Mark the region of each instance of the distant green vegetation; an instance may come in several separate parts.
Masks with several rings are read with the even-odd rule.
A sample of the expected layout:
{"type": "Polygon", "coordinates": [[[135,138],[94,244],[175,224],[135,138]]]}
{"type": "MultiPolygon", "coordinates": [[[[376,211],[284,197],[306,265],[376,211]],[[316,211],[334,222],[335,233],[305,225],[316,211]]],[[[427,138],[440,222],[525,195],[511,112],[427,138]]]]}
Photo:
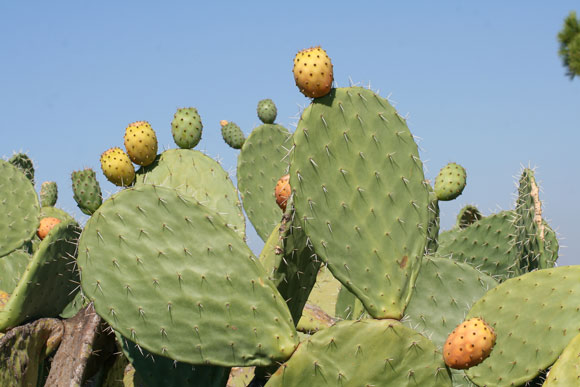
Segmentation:
{"type": "Polygon", "coordinates": [[[567,69],[567,75],[572,79],[576,76],[580,76],[580,21],[577,17],[575,11],[571,11],[567,18],[564,21],[564,26],[557,36],[560,44],[559,54],[562,59],[564,65],[567,69]]]}

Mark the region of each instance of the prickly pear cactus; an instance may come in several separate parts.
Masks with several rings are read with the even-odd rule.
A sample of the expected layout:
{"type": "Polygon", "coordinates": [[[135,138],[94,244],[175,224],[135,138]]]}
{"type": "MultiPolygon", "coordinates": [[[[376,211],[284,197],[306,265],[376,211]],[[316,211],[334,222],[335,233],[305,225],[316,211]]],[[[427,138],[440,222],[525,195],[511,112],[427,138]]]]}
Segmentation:
{"type": "Polygon", "coordinates": [[[580,332],[580,311],[578,304],[580,297],[580,266],[568,266],[557,268],[538,270],[508,280],[487,292],[469,311],[467,318],[480,317],[493,327],[497,336],[496,344],[489,357],[477,366],[470,368],[466,372],[470,379],[478,385],[503,386],[519,385],[531,380],[555,361],[574,336],[580,332]]]}
{"type": "Polygon", "coordinates": [[[26,321],[42,317],[56,317],[75,296],[75,290],[78,286],[79,279],[78,274],[73,264],[76,252],[76,242],[79,232],[78,225],[73,221],[66,221],[58,224],[39,245],[34,255],[28,264],[4,309],[0,311],[0,331],[5,331],[26,321]]]}
{"type": "Polygon", "coordinates": [[[158,156],[154,163],[137,171],[136,186],[140,186],[144,184],[162,186],[179,190],[184,196],[192,198],[207,207],[217,212],[241,237],[245,239],[245,221],[236,190],[228,174],[218,162],[198,151],[183,149],[169,149],[158,156]]]}
{"type": "Polygon", "coordinates": [[[94,170],[87,168],[86,169],[73,172],[71,176],[73,193],[73,197],[82,212],[88,215],[92,215],[99,207],[102,203],[102,192],[94,170]]]}
{"type": "Polygon", "coordinates": [[[222,387],[229,378],[230,367],[223,367],[204,365],[194,365],[175,361],[172,359],[150,353],[117,333],[116,337],[123,353],[129,360],[141,378],[145,387],[172,387],[176,386],[191,387],[201,386],[214,387],[222,387]]]}
{"type": "Polygon", "coordinates": [[[19,248],[33,237],[39,225],[39,220],[40,206],[39,199],[33,185],[30,180],[26,177],[22,171],[8,162],[0,160],[0,201],[0,217],[2,220],[0,223],[0,258],[19,248]]]}
{"type": "Polygon", "coordinates": [[[34,186],[34,178],[35,172],[32,160],[30,158],[27,154],[23,153],[16,153],[7,161],[22,171],[25,175],[32,183],[34,186]]]}
{"type": "Polygon", "coordinates": [[[297,344],[297,336],[290,313],[282,297],[257,260],[236,232],[227,225],[218,214],[175,189],[145,184],[135,188],[121,191],[104,202],[87,223],[80,238],[78,264],[81,270],[82,286],[85,295],[94,303],[95,309],[114,329],[150,352],[184,362],[227,366],[268,365],[288,358],[297,344]]]}
{"type": "Polygon", "coordinates": [[[30,254],[23,250],[16,250],[11,253],[1,258],[0,259],[0,290],[10,293],[14,291],[31,258],[30,254]]]}
{"type": "Polygon", "coordinates": [[[551,368],[544,384],[545,387],[558,387],[573,386],[577,384],[580,379],[580,333],[573,338],[560,355],[558,359],[551,368]]]}
{"type": "Polygon", "coordinates": [[[513,222],[515,216],[512,211],[503,211],[480,220],[463,229],[454,229],[441,234],[439,240],[439,247],[436,255],[443,257],[449,257],[460,262],[465,262],[477,268],[481,271],[500,281],[516,276],[518,272],[519,258],[515,242],[516,229],[513,222]]]}
{"type": "Polygon", "coordinates": [[[463,229],[483,218],[483,216],[476,206],[472,205],[466,205],[458,212],[456,223],[456,228],[463,229]]]}
{"type": "Polygon", "coordinates": [[[386,100],[367,89],[353,87],[332,90],[329,95],[315,100],[304,112],[294,135],[295,147],[291,155],[290,182],[293,189],[296,212],[319,257],[326,262],[333,275],[361,300],[367,311],[375,318],[401,318],[412,291],[426,244],[426,233],[429,220],[429,195],[417,146],[404,120],[386,100]]]}
{"type": "Polygon", "coordinates": [[[126,187],[133,184],[135,177],[135,169],[128,155],[124,151],[117,147],[113,147],[103,153],[100,158],[101,168],[106,178],[112,183],[118,186],[126,187]]]}
{"type": "Polygon", "coordinates": [[[434,386],[451,386],[451,378],[443,362],[442,355],[427,338],[393,320],[381,320],[367,319],[358,321],[343,321],[316,333],[302,342],[289,361],[281,365],[265,386],[267,387],[320,386],[434,386]]]}
{"type": "Polygon", "coordinates": [[[277,114],[277,107],[271,99],[266,99],[259,101],[257,108],[257,114],[259,118],[263,123],[268,124],[273,124],[276,118],[277,114]]]}
{"type": "Polygon", "coordinates": [[[222,126],[221,130],[224,141],[231,147],[235,149],[241,149],[245,141],[245,137],[242,131],[239,126],[232,122],[229,122],[222,126]]]}
{"type": "Polygon", "coordinates": [[[41,207],[51,207],[55,205],[57,201],[58,197],[58,191],[56,182],[51,181],[47,181],[42,183],[40,193],[39,192],[41,207]]]}
{"type": "Polygon", "coordinates": [[[245,142],[238,157],[237,170],[238,185],[245,211],[259,236],[265,241],[274,227],[280,220],[283,213],[276,203],[274,193],[278,179],[288,172],[289,154],[292,144],[291,135],[286,128],[280,125],[264,124],[254,129],[245,142]]]}

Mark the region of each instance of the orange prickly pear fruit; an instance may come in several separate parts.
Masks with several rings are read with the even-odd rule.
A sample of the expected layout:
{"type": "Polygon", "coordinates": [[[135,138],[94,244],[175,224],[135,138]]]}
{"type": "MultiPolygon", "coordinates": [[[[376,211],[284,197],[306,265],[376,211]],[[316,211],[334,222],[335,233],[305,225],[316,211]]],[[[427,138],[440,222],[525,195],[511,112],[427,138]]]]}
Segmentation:
{"type": "Polygon", "coordinates": [[[286,205],[289,198],[291,194],[291,188],[289,182],[289,176],[288,174],[281,177],[278,181],[275,189],[275,193],[276,201],[279,207],[284,211],[286,210],[286,205]]]}
{"type": "Polygon", "coordinates": [[[472,318],[459,324],[448,337],[444,346],[444,358],[445,362],[449,367],[457,369],[467,369],[480,363],[489,356],[496,341],[496,334],[492,328],[480,318],[472,318]]]}
{"type": "Polygon", "coordinates": [[[296,84],[302,94],[308,97],[315,98],[321,97],[329,93],[331,89],[333,80],[333,67],[330,59],[326,53],[326,51],[319,47],[308,48],[297,53],[294,59],[294,63],[293,72],[296,84]]]}
{"type": "Polygon", "coordinates": [[[57,218],[51,217],[45,217],[40,220],[40,224],[37,233],[38,236],[41,240],[45,238],[48,234],[55,226],[61,222],[61,220],[57,218]]]}

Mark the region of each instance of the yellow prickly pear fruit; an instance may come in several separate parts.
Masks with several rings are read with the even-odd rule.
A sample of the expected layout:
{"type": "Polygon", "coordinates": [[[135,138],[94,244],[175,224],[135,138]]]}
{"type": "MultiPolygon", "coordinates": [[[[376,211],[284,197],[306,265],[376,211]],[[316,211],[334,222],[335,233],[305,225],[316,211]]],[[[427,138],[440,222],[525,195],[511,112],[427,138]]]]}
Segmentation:
{"type": "Polygon", "coordinates": [[[158,142],[154,131],[149,123],[145,121],[137,121],[128,125],[125,132],[124,141],[125,147],[130,158],[134,163],[142,166],[146,166],[152,163],[156,158],[158,147],[158,142]]]}
{"type": "Polygon", "coordinates": [[[289,174],[283,176],[279,179],[275,188],[275,193],[276,201],[279,207],[285,212],[287,203],[287,202],[291,194],[291,188],[289,182],[289,174]]]}
{"type": "Polygon", "coordinates": [[[480,318],[472,318],[459,324],[448,337],[444,346],[444,358],[445,362],[449,367],[457,369],[467,369],[480,363],[489,356],[496,341],[496,335],[493,329],[480,318]]]}
{"type": "Polygon", "coordinates": [[[130,186],[133,182],[135,178],[135,170],[128,155],[118,147],[113,147],[102,154],[100,159],[102,171],[109,181],[118,186],[130,186]]]}
{"type": "Polygon", "coordinates": [[[10,297],[10,294],[4,291],[0,290],[0,310],[2,310],[8,301],[10,297]]]}
{"type": "Polygon", "coordinates": [[[319,47],[315,47],[299,51],[294,59],[294,66],[293,71],[296,84],[299,89],[305,96],[313,98],[321,97],[329,93],[331,89],[333,80],[333,67],[329,57],[323,49],[319,47]]]}

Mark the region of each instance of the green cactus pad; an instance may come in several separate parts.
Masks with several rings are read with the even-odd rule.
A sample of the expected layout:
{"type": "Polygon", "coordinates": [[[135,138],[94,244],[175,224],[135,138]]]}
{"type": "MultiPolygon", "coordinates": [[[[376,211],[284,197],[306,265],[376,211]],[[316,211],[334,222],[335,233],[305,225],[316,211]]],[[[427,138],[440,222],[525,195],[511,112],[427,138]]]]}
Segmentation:
{"type": "Polygon", "coordinates": [[[427,230],[427,239],[426,254],[434,253],[438,247],[438,242],[440,227],[440,214],[439,201],[436,196],[430,185],[428,186],[429,192],[429,204],[428,208],[429,212],[429,220],[427,230]]]}
{"type": "Polygon", "coordinates": [[[404,120],[386,100],[366,89],[354,87],[333,90],[328,95],[317,99],[304,111],[294,135],[295,147],[291,156],[290,183],[294,191],[296,212],[319,257],[327,263],[334,276],[360,299],[369,313],[376,318],[401,318],[415,280],[426,245],[426,235],[429,219],[429,195],[417,146],[404,120]]]}
{"type": "Polygon", "coordinates": [[[441,169],[435,180],[435,184],[434,188],[438,199],[442,201],[448,201],[457,198],[464,190],[466,183],[466,172],[464,168],[458,164],[454,163],[450,163],[441,169]]]}
{"type": "Polygon", "coordinates": [[[8,293],[12,293],[16,287],[30,260],[31,256],[24,250],[16,250],[6,256],[0,258],[0,290],[4,291],[8,293]]]}
{"type": "Polygon", "coordinates": [[[76,220],[69,214],[63,210],[55,207],[42,207],[40,213],[40,217],[41,219],[47,217],[53,217],[59,219],[63,222],[76,222],[76,220]]]}
{"type": "Polygon", "coordinates": [[[57,201],[58,197],[58,190],[56,182],[51,181],[47,181],[42,183],[40,193],[39,192],[41,207],[50,207],[55,205],[57,201]]]}
{"type": "Polygon", "coordinates": [[[34,236],[39,225],[39,219],[40,205],[38,197],[33,185],[30,180],[26,177],[22,171],[8,162],[0,160],[0,220],[0,257],[8,254],[12,251],[20,247],[34,236]]]}
{"type": "Polygon", "coordinates": [[[260,101],[259,102],[257,108],[257,113],[259,118],[263,123],[268,124],[273,124],[276,118],[277,114],[277,109],[275,103],[270,99],[265,99],[260,101]]]}
{"type": "Polygon", "coordinates": [[[172,134],[175,142],[181,149],[192,149],[198,144],[201,139],[203,126],[202,123],[201,118],[196,108],[191,107],[189,108],[179,108],[174,115],[174,118],[171,125],[172,129],[172,134]]]}
{"type": "Polygon", "coordinates": [[[333,325],[337,320],[326,313],[320,308],[318,306],[306,304],[303,309],[302,314],[299,321],[297,325],[297,331],[310,334],[329,327],[333,325]]]}
{"type": "Polygon", "coordinates": [[[424,257],[422,267],[416,282],[412,297],[405,311],[405,324],[429,337],[437,347],[441,350],[448,336],[459,323],[463,321],[471,306],[489,290],[497,285],[497,281],[467,264],[444,258],[424,257]]]}
{"type": "Polygon", "coordinates": [[[64,221],[55,226],[49,234],[41,243],[22,275],[8,302],[5,307],[0,313],[0,331],[4,331],[26,321],[41,317],[57,317],[63,309],[75,296],[74,291],[78,286],[79,278],[74,266],[74,259],[76,252],[76,242],[80,231],[75,221],[64,221]]]}
{"type": "Polygon", "coordinates": [[[440,235],[437,256],[448,257],[460,262],[465,262],[500,281],[513,277],[517,274],[518,258],[518,252],[515,246],[515,236],[516,232],[513,222],[515,216],[512,211],[504,211],[484,218],[463,229],[454,229],[440,235]]]}
{"type": "Polygon", "coordinates": [[[291,135],[284,126],[265,124],[254,129],[245,142],[238,157],[237,172],[238,185],[245,211],[259,236],[265,241],[272,229],[281,219],[283,212],[277,204],[274,193],[277,182],[283,175],[287,174],[289,161],[288,155],[292,146],[291,135]]]}
{"type": "Polygon", "coordinates": [[[82,212],[88,215],[92,215],[99,207],[102,203],[102,192],[94,170],[88,168],[78,171],[74,171],[71,176],[73,193],[73,197],[82,212]]]}
{"type": "Polygon", "coordinates": [[[544,234],[543,249],[539,258],[539,264],[541,268],[553,268],[558,258],[559,248],[559,244],[556,233],[548,224],[544,219],[543,226],[544,224],[544,234]]]}
{"type": "Polygon", "coordinates": [[[539,270],[510,279],[491,290],[472,307],[466,318],[480,317],[493,328],[497,336],[495,345],[489,357],[476,366],[466,370],[466,374],[476,385],[501,386],[520,385],[532,379],[555,361],[569,343],[580,331],[580,266],[569,266],[558,268],[539,270]]]}
{"type": "Polygon", "coordinates": [[[94,303],[95,309],[114,329],[152,353],[193,364],[209,364],[226,366],[247,365],[268,365],[288,358],[297,344],[297,336],[289,310],[273,283],[267,279],[265,271],[238,234],[226,225],[218,214],[174,189],[146,184],[116,193],[104,203],[88,221],[80,238],[78,263],[81,273],[83,293],[94,303]]]}
{"type": "Polygon", "coordinates": [[[293,220],[293,212],[290,208],[285,215],[281,225],[275,228],[265,246],[270,252],[265,254],[261,255],[260,260],[270,278],[275,284],[281,295],[286,301],[295,323],[298,324],[304,307],[316,281],[321,263],[317,258],[312,249],[308,247],[307,238],[300,226],[297,226],[293,220]],[[273,247],[275,242],[280,242],[273,247]],[[274,250],[274,254],[270,253],[274,250]]]}
{"type": "Polygon", "coordinates": [[[357,321],[343,321],[316,333],[302,342],[289,361],[283,364],[267,383],[266,387],[324,386],[451,386],[451,378],[444,364],[442,355],[429,340],[395,320],[379,320],[370,319],[357,321]]]}
{"type": "Polygon", "coordinates": [[[181,362],[177,362],[172,359],[150,353],[129,340],[116,333],[117,342],[119,343],[122,350],[144,382],[144,387],[195,387],[199,386],[210,387],[223,387],[227,381],[229,376],[230,368],[204,365],[193,365],[181,362]]]}
{"type": "Polygon", "coordinates": [[[241,237],[245,239],[245,220],[238,197],[237,192],[228,174],[218,162],[198,151],[183,149],[171,149],[163,152],[151,165],[139,169],[136,178],[136,186],[144,184],[160,186],[177,189],[185,196],[192,198],[201,204],[218,213],[241,237]]]}
{"type": "Polygon", "coordinates": [[[476,206],[472,205],[466,205],[458,213],[455,227],[460,228],[458,229],[463,229],[483,218],[483,216],[476,206]]]}
{"type": "Polygon", "coordinates": [[[563,351],[557,360],[551,368],[543,387],[565,387],[577,385],[580,379],[580,333],[573,338],[563,351]]]}
{"type": "Polygon", "coordinates": [[[366,312],[362,304],[358,298],[348,290],[345,286],[341,286],[336,300],[335,313],[336,318],[343,319],[352,320],[356,320],[367,317],[366,312]]]}
{"type": "Polygon", "coordinates": [[[7,161],[22,171],[25,175],[32,183],[34,186],[34,178],[35,172],[32,160],[30,158],[27,154],[23,153],[16,153],[7,161]]]}
{"type": "Polygon", "coordinates": [[[228,122],[228,123],[222,126],[222,136],[225,142],[230,146],[235,149],[241,149],[246,139],[242,130],[239,126],[232,122],[228,122]]]}

